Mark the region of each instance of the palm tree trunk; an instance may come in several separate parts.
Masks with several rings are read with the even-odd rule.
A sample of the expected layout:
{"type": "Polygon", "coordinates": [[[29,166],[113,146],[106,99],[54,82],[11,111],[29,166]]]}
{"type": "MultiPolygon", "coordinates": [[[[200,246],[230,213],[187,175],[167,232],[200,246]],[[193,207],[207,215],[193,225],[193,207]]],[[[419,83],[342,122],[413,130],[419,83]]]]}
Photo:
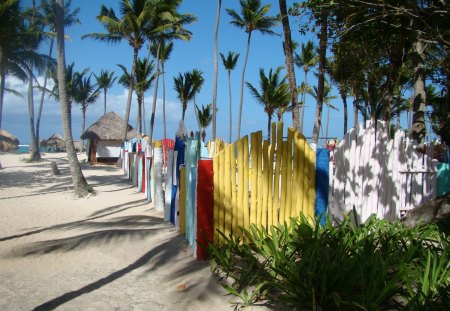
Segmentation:
{"type": "Polygon", "coordinates": [[[184,122],[186,107],[187,109],[187,103],[185,107],[185,105],[183,105],[182,112],[182,121],[184,122]]]}
{"type": "Polygon", "coordinates": [[[241,80],[240,99],[239,111],[238,120],[237,139],[240,139],[241,123],[242,116],[243,100],[244,85],[245,79],[245,74],[246,66],[248,58],[250,46],[251,36],[251,32],[248,33],[247,49],[243,67],[242,75],[241,80]]]}
{"type": "Polygon", "coordinates": [[[138,58],[138,49],[136,48],[135,47],[134,52],[132,68],[130,76],[131,77],[130,82],[128,93],[125,120],[124,132],[123,141],[127,141],[128,126],[129,122],[129,118],[131,107],[132,95],[134,87],[134,80],[133,78],[135,75],[136,66],[138,58]]]}
{"type": "Polygon", "coordinates": [[[232,102],[231,85],[231,70],[228,70],[229,95],[230,102],[229,111],[229,142],[232,143],[232,102]]]}
{"type": "Polygon", "coordinates": [[[104,115],[106,115],[106,105],[107,93],[107,89],[105,86],[104,91],[104,115]]]}
{"type": "Polygon", "coordinates": [[[305,69],[304,84],[304,89],[302,92],[302,99],[301,116],[301,132],[303,132],[304,126],[304,115],[305,109],[306,93],[307,79],[307,75],[308,71],[306,70],[305,69]]]}
{"type": "Polygon", "coordinates": [[[348,112],[347,101],[347,97],[345,93],[341,87],[340,92],[341,98],[343,102],[344,118],[344,136],[347,132],[348,128],[348,112]]]}
{"type": "Polygon", "coordinates": [[[218,7],[217,9],[216,20],[214,36],[214,74],[213,89],[212,118],[212,139],[215,140],[216,138],[216,125],[217,97],[217,92],[218,70],[218,34],[220,18],[221,4],[222,0],[218,0],[218,7]]]}
{"type": "MultiPolygon", "coordinates": [[[[44,73],[44,81],[43,88],[41,96],[39,108],[38,115],[36,122],[36,139],[39,144],[40,138],[40,123],[42,115],[44,101],[46,89],[47,84],[49,67],[47,65],[47,68],[44,73]]],[[[48,53],[49,58],[51,58],[54,42],[54,37],[52,37],[50,42],[49,55],[48,53]]]]}
{"type": "Polygon", "coordinates": [[[271,133],[271,129],[272,117],[269,113],[268,115],[268,122],[267,126],[268,132],[268,138],[270,141],[271,133]]]}
{"type": "MultiPolygon", "coordinates": [[[[86,108],[85,105],[82,109],[82,130],[81,134],[83,134],[85,132],[85,128],[86,112],[86,108]]],[[[83,142],[83,149],[84,151],[86,147],[85,145],[86,141],[84,139],[83,142]]]]}
{"type": "Polygon", "coordinates": [[[330,116],[330,108],[329,104],[325,105],[327,106],[327,119],[326,128],[325,137],[327,140],[328,136],[329,120],[330,116]]]}
{"type": "Polygon", "coordinates": [[[155,71],[156,78],[154,91],[152,107],[152,111],[150,121],[150,126],[149,131],[150,131],[149,135],[150,141],[150,146],[152,146],[153,138],[153,133],[155,116],[156,110],[157,94],[158,90],[159,74],[159,68],[160,64],[159,55],[161,46],[161,42],[159,42],[158,45],[157,49],[156,62],[156,73],[155,71]]]}
{"type": "Polygon", "coordinates": [[[167,136],[166,133],[166,115],[165,98],[165,81],[164,62],[161,62],[162,76],[163,94],[163,137],[165,140],[167,136]]]}
{"type": "Polygon", "coordinates": [[[317,99],[317,104],[315,116],[314,126],[312,136],[312,143],[317,145],[321,126],[321,122],[323,103],[324,90],[325,74],[326,50],[327,46],[327,30],[328,26],[326,14],[321,15],[321,24],[319,48],[319,63],[318,76],[317,99]]]}
{"type": "Polygon", "coordinates": [[[143,126],[142,125],[142,116],[143,102],[143,98],[144,94],[141,94],[140,97],[138,104],[138,115],[139,129],[139,133],[143,133],[142,130],[143,126]]]}
{"type": "MultiPolygon", "coordinates": [[[[35,129],[34,116],[34,108],[33,85],[33,74],[31,69],[30,69],[28,73],[28,109],[29,113],[30,135],[30,157],[31,161],[37,161],[41,159],[39,149],[38,143],[36,141],[35,129]]],[[[31,68],[31,64],[30,67],[31,68]]]]}
{"type": "Polygon", "coordinates": [[[82,197],[88,195],[88,184],[81,170],[76,153],[72,135],[71,122],[71,111],[67,96],[65,70],[66,66],[65,61],[64,34],[64,5],[63,0],[56,0],[56,6],[55,10],[56,20],[57,46],[58,55],[57,62],[57,72],[59,87],[59,92],[62,123],[64,131],[65,142],[70,169],[76,195],[82,197]]]}
{"type": "Polygon", "coordinates": [[[426,109],[425,105],[426,101],[425,82],[424,55],[424,46],[423,42],[420,38],[418,41],[414,43],[415,68],[414,69],[416,80],[414,84],[413,116],[412,127],[412,138],[416,140],[420,146],[423,142],[425,137],[426,132],[425,119],[425,113],[426,109]]]}
{"type": "Polygon", "coordinates": [[[294,68],[293,53],[291,34],[288,17],[286,5],[286,0],[279,0],[280,11],[281,15],[284,37],[285,45],[284,43],[285,57],[285,61],[288,74],[289,85],[290,89],[292,106],[292,117],[294,129],[298,131],[300,130],[300,120],[298,100],[297,86],[294,68]]]}
{"type": "Polygon", "coordinates": [[[0,79],[0,129],[2,128],[1,124],[2,120],[3,106],[4,97],[5,89],[5,79],[6,77],[5,72],[2,68],[1,70],[0,79]]]}
{"type": "Polygon", "coordinates": [[[200,119],[199,117],[197,109],[196,101],[196,97],[195,94],[193,98],[194,104],[194,108],[196,119],[198,126],[200,132],[201,129],[200,119]]]}

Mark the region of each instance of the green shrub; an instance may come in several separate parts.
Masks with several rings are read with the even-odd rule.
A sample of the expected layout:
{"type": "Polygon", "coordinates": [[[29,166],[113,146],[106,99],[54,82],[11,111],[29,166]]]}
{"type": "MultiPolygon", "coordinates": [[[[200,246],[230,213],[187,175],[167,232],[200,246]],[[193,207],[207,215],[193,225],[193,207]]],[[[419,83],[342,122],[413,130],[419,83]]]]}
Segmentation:
{"type": "Polygon", "coordinates": [[[450,253],[448,237],[435,226],[416,227],[412,229],[404,227],[399,223],[390,223],[373,217],[360,226],[355,225],[348,219],[334,227],[330,220],[323,226],[309,224],[305,218],[291,219],[290,223],[269,228],[268,232],[262,227],[253,226],[248,230],[242,228],[245,244],[240,236],[223,236],[225,243],[209,246],[213,271],[231,279],[231,285],[225,285],[226,290],[242,300],[235,306],[245,307],[261,300],[272,302],[283,301],[290,309],[305,310],[450,310],[450,253]]]}

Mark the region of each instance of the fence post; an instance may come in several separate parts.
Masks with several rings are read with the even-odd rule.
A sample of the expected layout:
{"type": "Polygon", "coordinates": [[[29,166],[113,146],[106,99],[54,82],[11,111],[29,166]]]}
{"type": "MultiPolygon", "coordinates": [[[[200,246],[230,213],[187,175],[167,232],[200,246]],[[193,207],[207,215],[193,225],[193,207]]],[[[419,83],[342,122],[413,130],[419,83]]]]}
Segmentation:
{"type": "Polygon", "coordinates": [[[315,184],[316,191],[315,206],[315,216],[317,220],[321,225],[325,224],[326,219],[325,216],[327,209],[328,202],[329,182],[329,156],[330,158],[329,150],[320,148],[322,149],[317,149],[316,156],[316,161],[315,184]]]}
{"type": "Polygon", "coordinates": [[[153,167],[154,173],[154,183],[155,191],[154,204],[155,210],[161,211],[164,210],[164,199],[162,185],[162,180],[163,158],[163,149],[158,147],[154,149],[154,163],[153,167]]]}
{"type": "Polygon", "coordinates": [[[207,259],[208,255],[206,248],[209,243],[213,241],[213,230],[214,192],[213,169],[213,160],[199,160],[197,170],[197,193],[202,194],[197,197],[197,220],[196,237],[197,241],[200,245],[197,248],[197,260],[203,260],[207,259]]]}

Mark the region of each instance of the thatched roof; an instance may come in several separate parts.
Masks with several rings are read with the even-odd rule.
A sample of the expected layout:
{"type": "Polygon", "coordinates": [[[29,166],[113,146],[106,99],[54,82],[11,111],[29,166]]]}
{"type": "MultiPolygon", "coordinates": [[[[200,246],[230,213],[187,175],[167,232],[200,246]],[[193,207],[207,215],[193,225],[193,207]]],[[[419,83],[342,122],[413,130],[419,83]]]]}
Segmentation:
{"type": "Polygon", "coordinates": [[[54,147],[62,149],[65,149],[65,142],[63,136],[59,134],[53,134],[51,137],[46,140],[46,145],[49,147],[54,147]]]}
{"type": "MultiPolygon", "coordinates": [[[[123,137],[123,132],[125,121],[121,118],[114,112],[109,112],[100,118],[93,124],[81,135],[81,139],[113,140],[118,141],[122,141],[123,137]]],[[[140,138],[141,136],[136,132],[132,126],[128,124],[128,128],[127,139],[140,138]]]]}
{"type": "Polygon", "coordinates": [[[4,151],[8,152],[9,151],[13,151],[18,149],[19,141],[16,137],[7,131],[3,130],[0,129],[0,151],[4,151]]]}

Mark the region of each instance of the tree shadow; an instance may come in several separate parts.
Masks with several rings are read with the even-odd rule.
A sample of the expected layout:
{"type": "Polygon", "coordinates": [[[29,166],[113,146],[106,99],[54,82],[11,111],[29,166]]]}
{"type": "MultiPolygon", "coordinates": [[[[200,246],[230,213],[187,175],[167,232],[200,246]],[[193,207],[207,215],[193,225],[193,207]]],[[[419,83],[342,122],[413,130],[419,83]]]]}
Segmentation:
{"type": "Polygon", "coordinates": [[[83,220],[76,221],[67,223],[59,224],[30,231],[21,234],[8,236],[0,238],[0,242],[19,238],[36,234],[41,233],[47,231],[53,231],[61,229],[68,229],[78,227],[82,227],[84,224],[96,219],[112,215],[132,208],[141,206],[147,203],[145,199],[140,199],[142,200],[138,200],[122,204],[115,205],[98,211],[94,213],[89,217],[83,220]]]}

